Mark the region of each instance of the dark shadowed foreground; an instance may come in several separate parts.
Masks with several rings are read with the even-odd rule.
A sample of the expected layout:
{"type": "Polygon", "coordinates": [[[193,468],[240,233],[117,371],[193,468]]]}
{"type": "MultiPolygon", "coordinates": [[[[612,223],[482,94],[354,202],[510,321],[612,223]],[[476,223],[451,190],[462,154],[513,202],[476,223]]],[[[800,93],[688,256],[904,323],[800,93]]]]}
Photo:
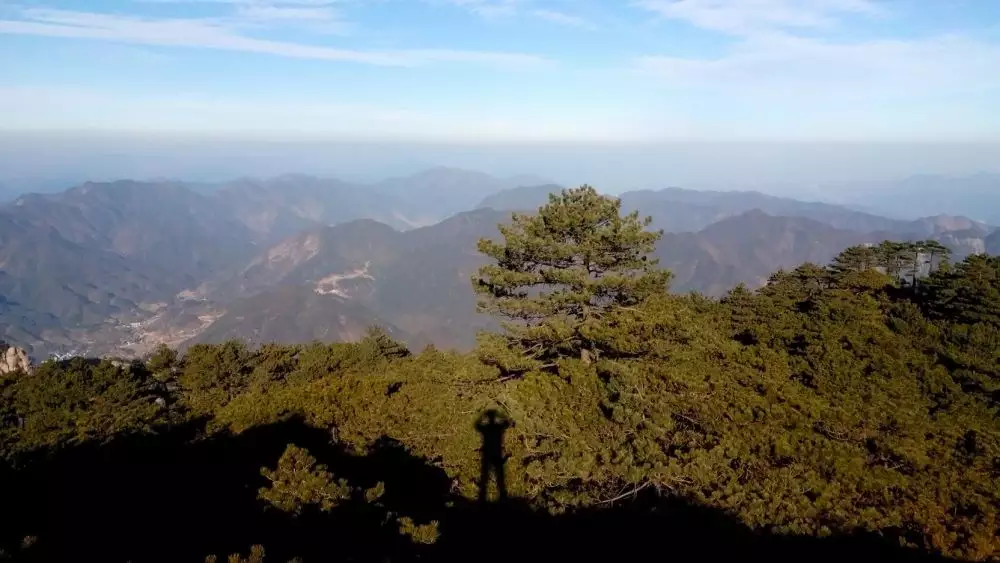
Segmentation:
{"type": "Polygon", "coordinates": [[[8,556],[17,561],[203,561],[207,555],[249,554],[252,545],[263,546],[267,561],[287,561],[298,556],[303,561],[407,561],[411,560],[522,561],[655,559],[664,560],[745,560],[758,557],[765,561],[932,560],[872,536],[859,535],[818,539],[754,533],[721,512],[692,505],[647,489],[597,508],[553,516],[530,509],[516,497],[503,502],[473,502],[451,493],[448,476],[425,460],[414,457],[391,440],[383,440],[366,456],[354,456],[330,444],[329,435],[295,420],[251,429],[237,436],[221,434],[202,441],[189,441],[200,432],[199,422],[186,423],[160,435],[118,439],[106,445],[84,444],[48,457],[41,452],[30,471],[2,477],[4,545],[14,545],[27,535],[26,547],[12,549],[8,556]],[[384,494],[375,502],[355,497],[327,512],[307,509],[296,516],[263,507],[256,492],[268,483],[258,468],[273,464],[289,443],[306,448],[339,476],[365,488],[384,483],[384,494]],[[404,515],[418,525],[438,520],[439,539],[430,546],[402,532],[393,516],[404,515]]]}

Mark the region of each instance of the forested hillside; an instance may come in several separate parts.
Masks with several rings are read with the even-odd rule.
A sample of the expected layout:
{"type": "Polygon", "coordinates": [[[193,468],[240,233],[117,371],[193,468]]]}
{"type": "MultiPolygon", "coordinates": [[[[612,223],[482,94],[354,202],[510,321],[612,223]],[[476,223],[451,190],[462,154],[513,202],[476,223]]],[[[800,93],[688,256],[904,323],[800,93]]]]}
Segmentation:
{"type": "Polygon", "coordinates": [[[997,559],[1000,550],[1000,258],[976,254],[952,264],[940,244],[929,242],[852,246],[828,263],[775,272],[759,291],[739,286],[720,299],[669,293],[672,274],[650,257],[662,235],[637,213],[623,214],[621,202],[584,187],[555,194],[536,214],[518,215],[500,227],[501,237],[479,242],[484,264],[471,279],[481,310],[502,322],[503,329],[481,333],[475,351],[408,350],[379,328],[354,343],[247,346],[238,342],[193,345],[182,354],[163,346],[143,361],[73,359],[0,375],[0,561],[242,561],[631,560],[635,559],[804,561],[997,559]]]}

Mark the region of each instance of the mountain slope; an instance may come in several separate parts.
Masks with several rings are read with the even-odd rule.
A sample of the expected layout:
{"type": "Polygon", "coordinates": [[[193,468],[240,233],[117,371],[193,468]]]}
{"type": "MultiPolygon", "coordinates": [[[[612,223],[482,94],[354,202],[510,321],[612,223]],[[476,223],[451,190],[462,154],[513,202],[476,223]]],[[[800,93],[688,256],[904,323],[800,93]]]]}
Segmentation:
{"type": "Polygon", "coordinates": [[[375,270],[374,266],[378,299],[372,304],[372,309],[411,335],[428,335],[429,340],[442,347],[466,349],[474,345],[477,329],[496,326],[490,317],[476,313],[476,299],[471,289],[471,277],[488,260],[476,250],[479,238],[499,238],[498,224],[509,221],[509,214],[488,209],[462,213],[436,225],[415,230],[405,235],[401,252],[396,259],[375,270]]]}
{"type": "Polygon", "coordinates": [[[263,241],[273,242],[306,229],[339,224],[363,218],[378,220],[400,231],[431,225],[454,214],[470,209],[486,195],[537,179],[529,177],[498,178],[484,173],[451,168],[438,167],[407,176],[391,178],[372,184],[346,182],[332,178],[320,178],[298,174],[291,174],[263,180],[245,179],[224,184],[215,191],[215,195],[240,221],[263,241]]]}
{"type": "MultiPolygon", "coordinates": [[[[831,204],[793,200],[747,191],[700,191],[677,188],[668,188],[660,190],[644,190],[624,192],[620,196],[623,209],[628,212],[638,210],[640,214],[653,216],[654,226],[667,232],[696,232],[715,222],[756,209],[773,216],[793,216],[809,218],[837,228],[866,232],[911,230],[913,226],[904,221],[899,221],[831,204]]],[[[549,194],[561,190],[556,184],[515,188],[495,193],[480,202],[479,207],[491,207],[498,210],[531,211],[546,203],[549,194]]]]}
{"type": "Polygon", "coordinates": [[[447,167],[438,167],[410,176],[385,180],[374,185],[375,190],[399,202],[401,213],[415,221],[415,226],[427,226],[450,216],[473,208],[484,198],[494,193],[530,183],[539,183],[537,178],[518,176],[507,178],[499,178],[482,173],[447,167]]]}
{"type": "Polygon", "coordinates": [[[986,251],[987,252],[994,255],[1000,254],[1000,228],[986,238],[984,242],[986,251]]]}
{"type": "Polygon", "coordinates": [[[486,259],[475,250],[478,238],[498,235],[497,226],[507,215],[487,209],[460,214],[438,224],[402,233],[369,219],[308,231],[285,240],[257,255],[236,277],[203,287],[201,297],[217,303],[226,313],[194,340],[227,336],[252,339],[267,338],[284,341],[298,341],[318,335],[353,334],[366,317],[371,322],[379,321],[396,330],[399,337],[414,345],[432,342],[445,347],[468,348],[474,341],[476,328],[488,326],[490,320],[477,314],[470,284],[471,276],[486,259]]]}
{"type": "MultiPolygon", "coordinates": [[[[198,334],[232,307],[262,307],[268,299],[236,303],[282,286],[309,287],[316,295],[359,301],[365,291],[376,292],[362,299],[376,306],[375,317],[389,310],[408,327],[420,330],[440,322],[453,335],[445,340],[468,343],[467,317],[443,313],[437,295],[422,287],[426,280],[436,279],[434,268],[441,267],[466,283],[474,268],[465,267],[479,232],[463,238],[464,219],[404,235],[383,223],[354,217],[397,206],[393,199],[333,180],[288,176],[264,182],[243,181],[199,195],[180,184],[132,182],[90,183],[56,194],[24,196],[0,209],[0,338],[5,336],[36,354],[140,350],[153,336],[170,340],[198,334]],[[272,246],[262,246],[283,231],[298,231],[303,225],[311,228],[272,246]],[[449,246],[454,240],[471,241],[462,252],[449,246]],[[378,279],[366,273],[370,263],[378,272],[378,279]],[[325,222],[341,222],[330,228],[325,222]]],[[[418,198],[423,191],[436,189],[442,173],[452,179],[449,189],[456,193],[466,189],[465,173],[439,171],[421,176],[413,183],[401,178],[385,188],[400,191],[416,185],[409,197],[418,198]]],[[[295,322],[313,323],[316,317],[299,315],[295,307],[317,307],[316,298],[292,300],[284,296],[295,322]]],[[[503,181],[472,176],[489,184],[480,191],[493,190],[503,181]]],[[[335,334],[317,326],[298,334],[335,334]]],[[[238,314],[220,322],[215,330],[222,334],[224,325],[238,314]]],[[[480,198],[473,186],[468,198],[480,198]]]]}
{"type": "Polygon", "coordinates": [[[641,214],[653,216],[655,227],[671,232],[696,231],[722,219],[756,209],[773,216],[803,217],[824,223],[836,228],[863,232],[880,231],[898,231],[906,227],[906,223],[834,205],[815,202],[807,202],[771,196],[755,192],[736,192],[698,191],[675,188],[668,188],[660,191],[635,191],[622,194],[623,208],[628,211],[639,210],[641,214]]]}
{"type": "Polygon", "coordinates": [[[51,228],[63,239],[90,251],[110,252],[130,261],[134,266],[156,276],[163,284],[179,289],[189,286],[215,269],[219,264],[247,256],[253,249],[249,232],[227,214],[214,199],[195,194],[181,185],[120,181],[109,183],[87,183],[59,194],[26,196],[0,208],[0,239],[6,244],[21,236],[35,237],[40,232],[51,228]]]}
{"type": "Polygon", "coordinates": [[[547,202],[549,194],[560,192],[564,187],[554,184],[521,186],[504,190],[491,194],[479,202],[476,208],[491,208],[497,210],[524,211],[535,211],[547,202]]]}
{"type": "Polygon", "coordinates": [[[382,263],[395,257],[400,251],[401,233],[384,224],[366,218],[336,226],[311,229],[288,238],[263,251],[252,259],[233,276],[212,281],[199,288],[199,294],[215,301],[251,295],[258,291],[277,285],[288,285],[317,284],[333,275],[346,275],[356,270],[363,269],[368,262],[382,263]]]}
{"type": "Polygon", "coordinates": [[[666,234],[657,246],[654,256],[660,259],[660,265],[673,271],[675,277],[671,287],[675,291],[697,291],[716,296],[721,295],[739,283],[754,287],[763,286],[770,274],[779,269],[794,267],[805,262],[826,263],[846,247],[872,240],[870,235],[835,228],[817,221],[796,217],[774,217],[759,211],[751,211],[713,224],[697,233],[666,234]]]}
{"type": "MultiPolygon", "coordinates": [[[[201,185],[199,194],[176,182],[133,182],[89,183],[58,194],[28,195],[0,207],[0,336],[43,356],[49,352],[140,353],[156,343],[232,337],[294,341],[347,337],[371,322],[381,322],[411,343],[432,342],[442,347],[469,348],[477,330],[494,322],[477,313],[469,279],[486,260],[476,250],[477,239],[498,236],[497,224],[510,220],[510,209],[532,212],[560,187],[553,184],[516,185],[531,178],[504,179],[453,169],[436,169],[367,186],[292,174],[268,180],[243,180],[213,189],[201,185]],[[429,226],[415,227],[417,217],[448,217],[429,226]],[[478,202],[481,209],[455,213],[459,206],[478,202]]],[[[887,239],[917,240],[933,237],[955,250],[957,257],[1000,245],[992,227],[963,217],[940,215],[913,221],[892,220],[838,206],[776,198],[753,192],[700,192],[672,189],[623,193],[623,208],[654,217],[654,225],[668,232],[655,251],[663,266],[675,272],[674,290],[720,295],[739,282],[758,287],[772,271],[808,261],[824,263],[848,245],[887,239]]]]}
{"type": "MultiPolygon", "coordinates": [[[[508,213],[488,208],[461,214],[432,226],[401,233],[371,221],[360,221],[310,232],[285,240],[253,259],[238,279],[220,285],[211,298],[222,299],[227,295],[245,295],[238,300],[220,305],[227,313],[195,340],[229,337],[299,341],[321,335],[354,334],[363,323],[357,319],[364,317],[392,326],[404,340],[462,349],[473,346],[477,329],[495,326],[493,320],[476,312],[476,300],[469,280],[486,260],[475,248],[480,237],[499,237],[497,225],[509,219],[508,213]]],[[[675,271],[674,291],[696,290],[719,296],[739,282],[759,287],[774,270],[808,261],[825,262],[845,247],[870,239],[868,235],[837,229],[809,219],[770,216],[757,210],[721,221],[697,233],[667,234],[654,252],[663,266],[675,271]]]]}
{"type": "Polygon", "coordinates": [[[379,318],[369,309],[349,299],[322,294],[307,286],[280,286],[236,301],[228,305],[226,313],[187,343],[217,343],[232,339],[240,339],[255,344],[271,342],[306,343],[316,340],[323,341],[352,341],[361,338],[369,326],[380,325],[393,337],[412,344],[412,339],[397,328],[379,318]]]}
{"type": "MultiPolygon", "coordinates": [[[[840,229],[861,232],[880,232],[914,238],[930,237],[955,247],[958,255],[964,255],[983,245],[972,239],[984,237],[993,230],[990,226],[963,216],[937,215],[910,221],[892,219],[838,205],[816,202],[807,202],[748,191],[701,191],[676,188],[668,188],[661,190],[628,191],[620,195],[623,210],[627,212],[635,211],[653,218],[653,227],[669,233],[697,232],[716,222],[756,209],[772,216],[803,217],[840,229]]],[[[558,192],[561,188],[555,185],[521,187],[500,191],[482,200],[478,206],[511,211],[530,212],[545,204],[550,193],[558,192]]]]}
{"type": "MultiPolygon", "coordinates": [[[[0,313],[0,329],[5,334],[27,331],[33,334],[99,325],[114,317],[124,321],[145,315],[147,309],[172,299],[176,293],[197,284],[201,279],[229,263],[245,260],[254,250],[248,231],[216,208],[212,199],[197,195],[176,184],[108,183],[89,183],[59,194],[25,196],[0,208],[0,293],[8,305],[0,313]]],[[[42,342],[20,342],[30,348],[42,342]]]]}
{"type": "MultiPolygon", "coordinates": [[[[287,175],[265,180],[242,180],[226,184],[216,191],[215,195],[231,213],[263,240],[272,242],[309,228],[346,222],[360,218],[377,218],[389,223],[393,223],[394,202],[387,199],[384,194],[369,187],[353,184],[334,179],[317,178],[303,175],[287,175]]],[[[406,223],[398,223],[399,227],[405,227],[406,223]]]]}

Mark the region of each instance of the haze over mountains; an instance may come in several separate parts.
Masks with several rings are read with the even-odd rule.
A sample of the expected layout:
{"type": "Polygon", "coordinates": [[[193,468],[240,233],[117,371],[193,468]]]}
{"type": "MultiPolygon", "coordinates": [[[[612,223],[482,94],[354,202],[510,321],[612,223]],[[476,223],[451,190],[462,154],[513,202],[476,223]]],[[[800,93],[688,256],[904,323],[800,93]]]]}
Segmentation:
{"type": "MultiPolygon", "coordinates": [[[[379,324],[411,346],[471,347],[477,329],[489,326],[489,319],[477,314],[469,278],[486,259],[475,250],[478,238],[497,236],[497,224],[508,220],[512,211],[532,212],[561,187],[542,178],[523,176],[503,178],[458,169],[436,168],[414,175],[366,184],[291,174],[266,180],[242,179],[218,185],[123,181],[83,184],[60,193],[24,195],[0,207],[0,330],[4,339],[28,349],[35,357],[70,353],[140,355],[162,341],[175,346],[237,338],[256,342],[354,339],[370,324],[379,324]]],[[[849,245],[886,239],[939,240],[959,256],[998,249],[1000,241],[994,227],[963,217],[891,218],[842,206],[775,197],[755,192],[698,191],[669,188],[622,193],[623,208],[654,217],[653,226],[666,232],[654,255],[675,274],[672,290],[721,295],[739,283],[760,287],[772,272],[808,261],[825,262],[849,245]]]]}
{"type": "Polygon", "coordinates": [[[1000,175],[983,173],[959,177],[945,177],[927,174],[910,176],[893,182],[871,182],[852,185],[848,197],[874,212],[895,217],[910,217],[925,216],[945,212],[964,214],[991,224],[1000,224],[1000,175]]]}

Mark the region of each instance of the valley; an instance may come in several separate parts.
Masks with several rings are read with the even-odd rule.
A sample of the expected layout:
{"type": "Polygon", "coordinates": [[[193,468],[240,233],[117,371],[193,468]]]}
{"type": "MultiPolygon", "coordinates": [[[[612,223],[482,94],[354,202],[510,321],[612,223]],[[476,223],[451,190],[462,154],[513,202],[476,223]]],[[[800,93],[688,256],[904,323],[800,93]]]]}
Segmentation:
{"type": "MultiPolygon", "coordinates": [[[[480,329],[496,328],[495,321],[478,312],[469,279],[487,261],[476,249],[478,239],[499,237],[498,225],[509,221],[512,212],[532,213],[563,187],[532,176],[497,178],[483,173],[437,167],[411,176],[364,185],[301,175],[287,175],[265,180],[244,179],[215,186],[126,181],[87,183],[56,194],[25,194],[0,208],[0,325],[3,339],[26,349],[36,358],[94,355],[141,357],[161,343],[183,349],[194,343],[216,343],[235,338],[251,343],[355,340],[375,323],[415,350],[431,344],[444,349],[470,350],[480,329]]],[[[842,206],[776,197],[754,192],[699,191],[668,188],[620,193],[623,209],[652,217],[652,228],[665,231],[652,256],[673,273],[670,291],[720,297],[739,284],[752,288],[764,286],[772,272],[808,262],[824,264],[848,246],[892,240],[936,240],[950,249],[955,260],[998,247],[995,228],[965,217],[943,215],[907,220],[888,218],[842,206]]]]}

